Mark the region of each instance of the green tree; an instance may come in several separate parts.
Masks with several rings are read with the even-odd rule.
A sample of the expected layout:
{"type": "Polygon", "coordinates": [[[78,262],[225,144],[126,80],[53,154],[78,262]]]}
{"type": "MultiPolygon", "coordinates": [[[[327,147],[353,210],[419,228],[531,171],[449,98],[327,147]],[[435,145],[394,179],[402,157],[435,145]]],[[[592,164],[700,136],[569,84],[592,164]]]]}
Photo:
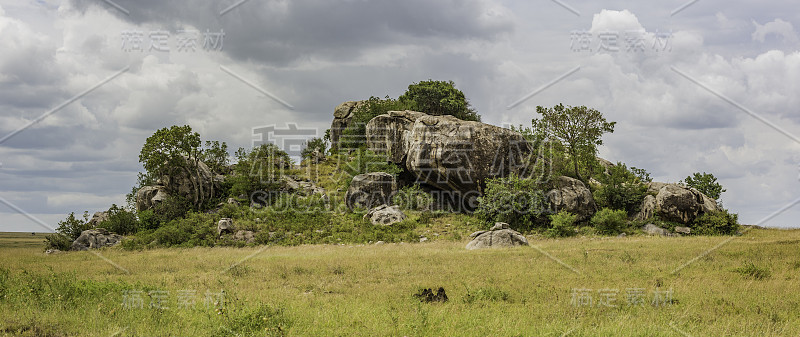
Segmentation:
{"type": "Polygon", "coordinates": [[[388,95],[383,99],[373,96],[353,111],[353,116],[348,125],[342,132],[338,142],[338,150],[342,150],[348,153],[360,148],[366,148],[366,125],[370,120],[379,115],[385,114],[389,111],[399,111],[411,109],[411,105],[389,97],[388,95]]]}
{"type": "Polygon", "coordinates": [[[631,214],[636,213],[647,193],[647,184],[652,180],[649,175],[645,170],[632,167],[629,170],[624,163],[619,162],[614,166],[609,168],[608,174],[602,173],[597,175],[596,178],[602,185],[594,191],[594,198],[600,207],[606,207],[615,210],[623,210],[631,214]]]}
{"type": "Polygon", "coordinates": [[[327,140],[323,138],[313,138],[305,142],[305,147],[301,151],[301,157],[306,160],[311,158],[312,154],[317,151],[324,156],[326,149],[327,151],[328,144],[327,140]]]}
{"type": "Polygon", "coordinates": [[[470,105],[462,91],[456,88],[454,81],[439,81],[429,80],[409,85],[407,91],[399,97],[399,101],[410,105],[412,109],[432,115],[451,115],[463,120],[472,121],[480,121],[480,116],[470,105]]]}
{"type": "Polygon", "coordinates": [[[222,174],[228,173],[229,156],[228,151],[228,147],[225,142],[213,141],[206,141],[205,146],[201,152],[201,160],[214,172],[222,174]]]}
{"type": "Polygon", "coordinates": [[[707,196],[715,200],[719,199],[722,193],[727,191],[717,182],[717,178],[712,174],[703,172],[702,174],[697,172],[690,176],[688,176],[682,181],[680,183],[696,189],[707,196]]]}
{"type": "Polygon", "coordinates": [[[236,153],[237,162],[235,166],[233,175],[228,178],[231,184],[230,194],[235,196],[242,195],[249,195],[256,191],[275,191],[280,188],[281,184],[280,180],[282,175],[286,174],[290,171],[293,164],[288,154],[276,145],[271,144],[262,144],[248,152],[243,148],[239,148],[236,153]]]}
{"type": "Polygon", "coordinates": [[[586,180],[580,173],[580,165],[588,174],[584,176],[588,178],[596,165],[597,146],[603,145],[601,137],[605,133],[613,133],[616,122],[608,122],[599,111],[584,106],[574,107],[559,104],[550,109],[537,105],[537,113],[541,115],[541,119],[532,119],[533,132],[541,135],[547,139],[556,140],[562,143],[572,165],[575,177],[581,180],[586,180]]]}

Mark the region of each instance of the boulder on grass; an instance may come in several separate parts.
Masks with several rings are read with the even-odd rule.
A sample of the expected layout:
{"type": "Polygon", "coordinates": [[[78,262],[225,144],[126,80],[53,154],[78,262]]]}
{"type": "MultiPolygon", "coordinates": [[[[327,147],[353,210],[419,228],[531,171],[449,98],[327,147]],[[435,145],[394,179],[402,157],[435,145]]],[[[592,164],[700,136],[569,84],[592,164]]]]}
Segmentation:
{"type": "Polygon", "coordinates": [[[120,243],[123,237],[122,236],[108,231],[102,228],[95,228],[97,229],[83,231],[77,239],[71,244],[71,250],[76,251],[83,251],[91,249],[95,249],[114,246],[120,243]]]}
{"type": "Polygon", "coordinates": [[[402,221],[408,218],[399,208],[399,206],[394,206],[382,205],[371,209],[364,215],[364,219],[369,219],[373,225],[391,225],[402,221]]]}
{"type": "Polygon", "coordinates": [[[555,184],[556,188],[547,192],[546,197],[552,211],[557,212],[564,210],[569,212],[578,216],[577,221],[582,221],[590,219],[593,214],[597,211],[597,207],[590,190],[584,183],[576,179],[564,176],[561,176],[556,179],[555,184]]]}
{"type": "Polygon", "coordinates": [[[486,248],[524,246],[528,246],[529,244],[526,238],[520,233],[509,228],[508,224],[499,222],[498,222],[488,231],[478,231],[469,236],[474,239],[467,244],[466,249],[470,250],[486,248]]]}
{"type": "Polygon", "coordinates": [[[227,233],[232,234],[234,233],[234,229],[233,225],[232,220],[231,218],[222,218],[222,219],[218,221],[217,230],[218,236],[216,237],[221,237],[223,233],[224,234],[227,233]]]}

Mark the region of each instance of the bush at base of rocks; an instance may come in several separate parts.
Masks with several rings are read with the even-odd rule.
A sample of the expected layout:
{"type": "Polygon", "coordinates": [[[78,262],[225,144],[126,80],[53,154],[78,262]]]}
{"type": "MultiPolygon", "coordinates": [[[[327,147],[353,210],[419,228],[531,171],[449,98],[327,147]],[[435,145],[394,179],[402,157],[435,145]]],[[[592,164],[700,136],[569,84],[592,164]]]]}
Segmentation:
{"type": "Polygon", "coordinates": [[[730,213],[726,210],[722,210],[720,211],[705,213],[696,219],[692,227],[692,234],[709,235],[732,235],[737,233],[739,229],[738,219],[738,215],[730,213]]]}
{"type": "Polygon", "coordinates": [[[513,174],[503,178],[491,179],[487,181],[484,195],[478,198],[479,205],[475,213],[479,219],[489,225],[499,221],[510,224],[514,229],[522,231],[532,229],[545,223],[543,215],[547,208],[545,201],[542,184],[534,180],[521,178],[513,174]]]}
{"type": "Polygon", "coordinates": [[[62,251],[67,251],[71,248],[72,240],[64,235],[57,233],[53,234],[45,235],[45,250],[55,249],[62,251]]]}
{"type": "Polygon", "coordinates": [[[622,231],[623,231],[627,223],[627,213],[623,210],[613,210],[608,208],[604,208],[598,212],[591,218],[590,223],[597,229],[599,233],[611,235],[617,234],[622,231]]]}
{"type": "Polygon", "coordinates": [[[571,213],[566,211],[562,211],[558,213],[549,216],[551,221],[550,227],[545,233],[546,236],[551,237],[564,237],[571,236],[575,234],[575,224],[577,220],[577,215],[571,213]]]}

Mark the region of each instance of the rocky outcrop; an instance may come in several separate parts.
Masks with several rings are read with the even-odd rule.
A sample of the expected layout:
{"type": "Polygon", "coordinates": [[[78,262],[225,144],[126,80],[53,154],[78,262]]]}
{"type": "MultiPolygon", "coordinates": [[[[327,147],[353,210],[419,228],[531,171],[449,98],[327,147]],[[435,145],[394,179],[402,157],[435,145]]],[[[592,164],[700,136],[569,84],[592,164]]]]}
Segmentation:
{"type": "Polygon", "coordinates": [[[399,208],[399,206],[380,205],[380,206],[371,209],[364,215],[364,219],[368,219],[374,225],[391,225],[402,221],[408,218],[399,208]]]}
{"type": "Polygon", "coordinates": [[[466,249],[470,250],[486,248],[525,246],[529,245],[527,239],[520,233],[509,228],[508,224],[499,222],[498,222],[488,231],[478,231],[469,236],[473,239],[466,245],[466,249]]]}
{"type": "Polygon", "coordinates": [[[222,234],[229,233],[233,233],[235,229],[234,229],[233,225],[232,220],[231,218],[222,218],[222,219],[218,221],[217,230],[217,236],[218,238],[222,236],[222,234]]]}
{"type": "Polygon", "coordinates": [[[312,182],[306,181],[298,181],[288,176],[282,176],[283,187],[287,192],[294,193],[304,196],[319,195],[325,199],[328,199],[324,188],[318,186],[312,182]]]}
{"type": "Polygon", "coordinates": [[[357,109],[367,101],[349,101],[341,104],[334,109],[334,118],[330,130],[331,148],[338,148],[339,140],[344,129],[348,127],[356,109],[357,109]]]}
{"type": "Polygon", "coordinates": [[[140,211],[151,209],[160,202],[166,200],[168,196],[173,195],[180,196],[191,202],[195,203],[212,198],[219,193],[220,184],[225,177],[213,173],[206,164],[201,161],[196,162],[185,156],[182,159],[181,168],[177,170],[175,174],[162,176],[158,181],[156,185],[142,187],[136,194],[136,202],[137,210],[140,211]]]}
{"type": "Polygon", "coordinates": [[[136,194],[136,207],[138,211],[142,211],[152,209],[157,205],[165,200],[168,196],[166,189],[163,185],[155,185],[153,186],[145,186],[138,190],[136,194]]]}
{"type": "Polygon", "coordinates": [[[656,196],[648,195],[644,200],[640,208],[640,212],[634,218],[638,220],[645,220],[653,216],[657,216],[663,220],[677,222],[683,224],[690,224],[699,216],[705,213],[718,211],[720,210],[716,202],[703,194],[696,189],[675,184],[652,182],[649,186],[649,193],[657,192],[656,196]]]}
{"type": "Polygon", "coordinates": [[[346,204],[349,209],[362,208],[370,209],[385,204],[391,204],[391,199],[397,190],[397,185],[394,176],[388,173],[382,172],[374,172],[370,173],[357,175],[353,178],[347,191],[345,197],[346,204]]]}
{"type": "Polygon", "coordinates": [[[667,230],[657,226],[653,224],[646,224],[642,229],[645,233],[649,235],[668,236],[674,236],[674,234],[673,234],[667,230]]]}
{"type": "Polygon", "coordinates": [[[487,179],[506,176],[512,172],[518,172],[525,169],[532,150],[530,145],[521,134],[508,129],[473,121],[464,121],[448,115],[434,116],[419,112],[407,111],[392,111],[374,118],[366,125],[367,146],[374,152],[388,155],[389,161],[403,167],[415,176],[418,182],[422,182],[441,190],[458,191],[463,195],[476,197],[487,179]]]}
{"type": "Polygon", "coordinates": [[[93,228],[99,227],[100,224],[104,221],[108,220],[110,216],[110,214],[107,210],[103,212],[95,212],[92,217],[89,221],[88,224],[93,228]]]}
{"type": "Polygon", "coordinates": [[[560,176],[554,182],[556,188],[547,192],[545,196],[552,212],[556,213],[563,210],[578,215],[577,221],[581,221],[588,220],[597,211],[597,207],[590,190],[579,180],[564,176],[560,176]]]}
{"type": "Polygon", "coordinates": [[[102,228],[98,228],[96,229],[83,231],[77,239],[71,244],[71,250],[76,251],[83,251],[91,249],[95,249],[114,246],[120,243],[123,237],[122,236],[108,231],[102,228]]]}

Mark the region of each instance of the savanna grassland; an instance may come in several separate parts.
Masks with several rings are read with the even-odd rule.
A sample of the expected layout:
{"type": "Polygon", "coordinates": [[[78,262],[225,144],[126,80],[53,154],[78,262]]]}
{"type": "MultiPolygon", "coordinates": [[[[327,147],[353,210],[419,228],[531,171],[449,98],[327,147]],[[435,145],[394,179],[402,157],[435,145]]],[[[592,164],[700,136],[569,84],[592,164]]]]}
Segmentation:
{"type": "Polygon", "coordinates": [[[345,335],[596,336],[800,336],[800,230],[752,229],[739,236],[652,237],[639,235],[624,237],[577,237],[557,239],[530,237],[531,247],[469,251],[463,249],[467,239],[376,245],[308,245],[292,246],[161,248],[140,251],[109,248],[99,250],[101,257],[91,252],[73,252],[45,255],[41,236],[28,233],[3,233],[0,242],[0,336],[192,336],[345,335]],[[450,300],[444,303],[422,303],[412,295],[422,289],[444,287],[450,300]]]}

